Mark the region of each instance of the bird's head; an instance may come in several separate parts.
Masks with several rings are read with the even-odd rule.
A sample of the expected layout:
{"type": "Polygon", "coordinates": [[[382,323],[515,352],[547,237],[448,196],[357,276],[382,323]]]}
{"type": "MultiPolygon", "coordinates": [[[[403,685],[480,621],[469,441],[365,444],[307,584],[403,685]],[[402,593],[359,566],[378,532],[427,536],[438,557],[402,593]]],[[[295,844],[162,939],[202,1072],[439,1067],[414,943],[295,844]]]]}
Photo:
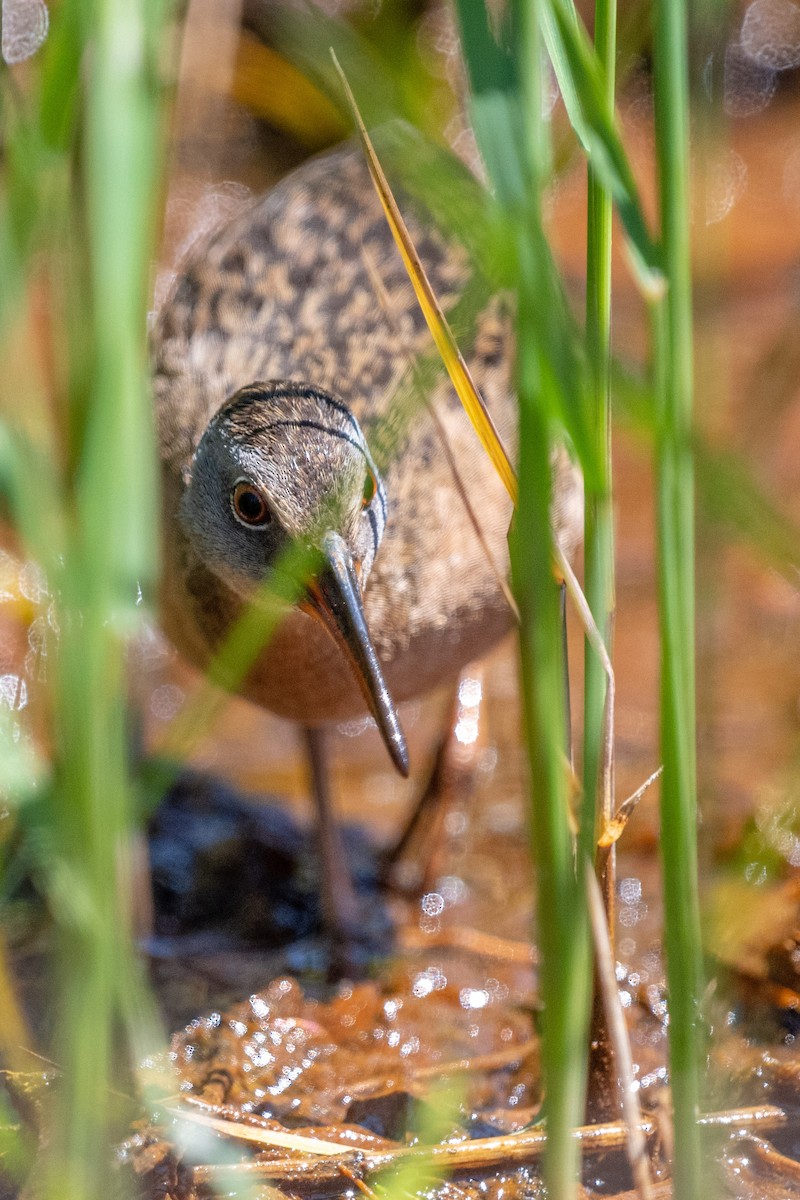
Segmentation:
{"type": "Polygon", "coordinates": [[[319,554],[319,567],[306,587],[299,605],[322,621],[349,658],[370,711],[376,719],[394,763],[404,775],[408,769],[405,743],[366,624],[361,595],[383,535],[387,509],[383,486],[358,422],[345,404],[318,388],[298,382],[255,383],[239,391],[216,412],[203,433],[188,472],[179,515],[184,532],[207,567],[247,600],[280,564],[284,553],[295,543],[319,554]]]}

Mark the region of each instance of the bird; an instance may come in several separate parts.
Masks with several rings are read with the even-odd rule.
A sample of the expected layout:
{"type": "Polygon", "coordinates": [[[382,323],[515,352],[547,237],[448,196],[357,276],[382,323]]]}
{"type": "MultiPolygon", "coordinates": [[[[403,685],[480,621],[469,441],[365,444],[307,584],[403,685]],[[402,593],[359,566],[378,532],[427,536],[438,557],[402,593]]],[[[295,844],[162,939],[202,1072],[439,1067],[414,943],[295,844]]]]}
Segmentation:
{"type": "MultiPolygon", "coordinates": [[[[330,927],[340,933],[355,921],[329,797],[318,730],[369,712],[397,769],[406,775],[410,765],[396,705],[457,677],[466,664],[482,656],[510,630],[514,620],[496,572],[506,570],[511,503],[433,352],[433,344],[358,146],[348,143],[306,161],[241,213],[192,248],[157,315],[152,334],[153,387],[162,483],[163,573],[161,606],[166,633],[192,664],[206,669],[242,612],[291,544],[308,543],[319,564],[296,605],[287,604],[267,644],[237,687],[247,699],[303,726],[307,734],[323,852],[322,881],[330,927]],[[480,539],[464,504],[453,461],[481,522],[480,539]]],[[[514,303],[502,292],[482,291],[465,247],[401,190],[399,195],[413,242],[444,311],[451,313],[465,358],[503,439],[515,444],[514,303]],[[459,315],[459,301],[472,286],[474,314],[459,315]]],[[[553,456],[553,528],[563,550],[570,556],[579,542],[582,510],[579,474],[561,447],[553,456]]]]}

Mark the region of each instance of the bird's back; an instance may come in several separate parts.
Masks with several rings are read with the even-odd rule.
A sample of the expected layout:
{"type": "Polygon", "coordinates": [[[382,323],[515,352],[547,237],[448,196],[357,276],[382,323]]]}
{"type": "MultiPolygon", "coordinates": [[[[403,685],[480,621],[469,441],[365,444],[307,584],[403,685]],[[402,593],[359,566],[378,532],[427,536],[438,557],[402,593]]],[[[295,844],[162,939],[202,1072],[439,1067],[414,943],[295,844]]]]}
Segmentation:
{"type": "MultiPolygon", "coordinates": [[[[489,648],[511,624],[509,610],[457,490],[452,471],[422,394],[434,402],[491,551],[504,571],[510,508],[502,489],[436,359],[435,352],[360,153],[349,147],[306,163],[191,256],[158,318],[154,338],[156,412],[165,484],[166,576],[166,625],[184,651],[202,664],[238,611],[237,599],[194,559],[181,535],[176,516],[184,472],[209,419],[236,390],[257,380],[295,380],[315,384],[348,404],[360,423],[384,479],[389,502],[388,524],[365,590],[365,614],[391,690],[398,701],[428,689],[489,648]]],[[[283,624],[248,680],[246,694],[278,712],[310,722],[342,718],[364,707],[325,632],[299,612],[283,624]]],[[[512,334],[507,302],[487,292],[461,346],[504,437],[514,439],[514,404],[511,390],[512,334]]],[[[406,207],[412,237],[443,307],[451,311],[473,276],[466,252],[406,207]]],[[[564,524],[572,538],[573,515],[564,524]]]]}

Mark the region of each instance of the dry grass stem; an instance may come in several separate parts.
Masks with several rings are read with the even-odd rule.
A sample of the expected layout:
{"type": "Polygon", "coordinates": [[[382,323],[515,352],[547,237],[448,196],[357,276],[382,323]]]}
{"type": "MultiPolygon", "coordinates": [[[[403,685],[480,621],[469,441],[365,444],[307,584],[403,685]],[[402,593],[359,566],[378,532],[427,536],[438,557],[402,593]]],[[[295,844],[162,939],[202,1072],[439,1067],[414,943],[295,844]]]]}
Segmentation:
{"type": "Polygon", "coordinates": [[[621,804],[611,820],[606,824],[598,842],[599,848],[607,848],[614,844],[620,837],[639,802],[652,785],[658,780],[663,773],[663,765],[658,767],[638,789],[621,804]]]}
{"type": "Polygon", "coordinates": [[[470,500],[467,488],[462,479],[446,430],[422,380],[416,357],[397,324],[385,286],[372,256],[364,245],[362,249],[362,257],[385,316],[395,335],[403,343],[417,394],[424,404],[434,423],[444,455],[460,498],[486,559],[511,610],[517,623],[519,623],[519,610],[504,573],[500,568],[489,546],[478,517],[470,500]]]}
{"type": "Polygon", "coordinates": [[[169,1115],[179,1120],[202,1126],[230,1139],[252,1143],[264,1147],[279,1147],[295,1151],[300,1154],[341,1156],[349,1148],[341,1144],[294,1134],[287,1131],[266,1129],[240,1122],[219,1118],[200,1112],[179,1108],[166,1108],[169,1115]]]}
{"type": "Polygon", "coordinates": [[[601,663],[607,679],[607,693],[605,713],[602,803],[602,815],[604,828],[614,817],[614,739],[615,717],[615,676],[612,664],[604,641],[576,575],[557,541],[554,538],[554,553],[555,563],[565,582],[569,596],[575,607],[586,637],[601,663]]]}
{"type": "Polygon", "coordinates": [[[374,185],[426,322],[455,389],[483,446],[515,505],[517,501],[517,479],[509,457],[481,395],[474,382],[419,258],[368,134],[353,94],[335,53],[331,50],[333,62],[342,84],[365,154],[374,185]]]}
{"type": "Polygon", "coordinates": [[[613,951],[601,889],[591,864],[587,863],[585,875],[589,913],[594,944],[598,980],[606,1016],[606,1027],[614,1052],[623,1117],[628,1131],[627,1152],[632,1174],[640,1200],[652,1200],[652,1182],[645,1135],[642,1131],[642,1112],[639,1100],[638,1085],[635,1078],[628,1030],[618,991],[613,951]]]}

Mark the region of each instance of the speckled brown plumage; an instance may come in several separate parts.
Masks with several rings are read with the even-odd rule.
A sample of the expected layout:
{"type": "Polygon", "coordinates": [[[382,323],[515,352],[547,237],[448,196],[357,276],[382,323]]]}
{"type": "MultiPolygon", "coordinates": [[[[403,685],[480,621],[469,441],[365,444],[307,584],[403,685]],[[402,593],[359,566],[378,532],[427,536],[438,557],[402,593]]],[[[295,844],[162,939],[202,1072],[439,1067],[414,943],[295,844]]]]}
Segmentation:
{"type": "MultiPolygon", "coordinates": [[[[202,667],[240,610],[240,600],[195,555],[176,517],[188,465],[208,421],[234,392],[256,380],[303,380],[327,391],[348,405],[358,420],[383,477],[389,506],[387,526],[363,595],[367,622],[396,702],[428,690],[489,649],[511,626],[510,612],[459,497],[435,428],[409,372],[412,357],[431,352],[432,344],[358,150],[349,147],[308,162],[191,255],[158,318],[153,339],[156,412],[164,478],[165,625],[182,652],[202,667]]],[[[280,714],[311,724],[350,717],[364,709],[362,697],[336,646],[318,624],[299,610],[289,613],[241,689],[248,697],[280,714]]],[[[505,568],[509,503],[446,378],[439,371],[430,390],[492,551],[505,568]]],[[[514,403],[510,383],[512,331],[507,301],[487,295],[471,335],[460,329],[463,351],[503,436],[514,444],[514,403]]],[[[459,245],[446,242],[403,202],[412,236],[444,309],[451,309],[472,276],[467,256],[459,245]]],[[[555,528],[568,552],[578,537],[581,493],[565,455],[557,458],[555,528]]]]}

